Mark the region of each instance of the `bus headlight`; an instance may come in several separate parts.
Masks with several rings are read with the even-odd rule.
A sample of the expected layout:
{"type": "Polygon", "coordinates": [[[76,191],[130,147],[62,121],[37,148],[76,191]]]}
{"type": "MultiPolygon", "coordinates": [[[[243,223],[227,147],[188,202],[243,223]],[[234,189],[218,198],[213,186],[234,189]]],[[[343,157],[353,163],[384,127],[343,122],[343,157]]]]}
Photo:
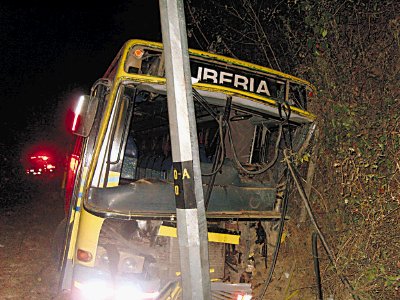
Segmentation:
{"type": "Polygon", "coordinates": [[[97,267],[108,270],[110,262],[108,253],[107,252],[103,247],[98,247],[96,255],[96,259],[95,263],[97,267]]]}
{"type": "MultiPolygon", "coordinates": [[[[118,264],[118,273],[125,274],[135,274],[142,273],[143,271],[145,257],[136,255],[123,251],[118,251],[119,259],[116,263],[118,264]]],[[[98,247],[96,257],[96,266],[104,270],[109,270],[110,266],[110,258],[108,252],[102,247],[98,247]]]]}
{"type": "Polygon", "coordinates": [[[81,283],[75,282],[74,285],[77,290],[79,290],[79,299],[85,300],[94,299],[101,300],[105,300],[110,298],[113,296],[113,292],[112,287],[103,281],[101,280],[95,280],[97,281],[92,281],[84,283],[81,283]]]}
{"type": "Polygon", "coordinates": [[[142,291],[139,287],[128,283],[118,285],[114,287],[110,284],[102,280],[95,280],[82,283],[75,281],[74,284],[75,288],[79,291],[79,299],[84,300],[94,299],[99,300],[113,299],[114,300],[129,300],[133,299],[144,300],[156,299],[159,295],[159,291],[146,292],[142,291]]]}
{"type": "MultiPolygon", "coordinates": [[[[140,293],[140,291],[136,288],[132,286],[122,286],[117,289],[116,288],[115,294],[113,299],[118,300],[122,300],[127,299],[125,300],[131,299],[137,295],[141,294],[140,293]]],[[[142,298],[137,298],[140,299],[142,298]]]]}
{"type": "Polygon", "coordinates": [[[248,294],[239,294],[236,299],[237,300],[250,300],[252,299],[252,295],[248,294]]]}
{"type": "Polygon", "coordinates": [[[123,273],[141,273],[143,270],[144,261],[144,257],[140,256],[135,256],[123,253],[121,253],[120,264],[120,272],[123,273]]]}
{"type": "Polygon", "coordinates": [[[99,262],[102,267],[108,267],[110,262],[109,259],[108,255],[105,251],[105,253],[101,254],[99,258],[99,262]]]}

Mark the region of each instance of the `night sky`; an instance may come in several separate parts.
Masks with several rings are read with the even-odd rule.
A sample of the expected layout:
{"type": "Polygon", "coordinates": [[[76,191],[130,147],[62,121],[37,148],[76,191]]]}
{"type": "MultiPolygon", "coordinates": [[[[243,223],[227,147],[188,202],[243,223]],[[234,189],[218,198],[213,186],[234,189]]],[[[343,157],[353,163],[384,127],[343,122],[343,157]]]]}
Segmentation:
{"type": "Polygon", "coordinates": [[[69,105],[72,92],[78,90],[88,93],[91,85],[102,76],[122,45],[127,39],[134,38],[161,41],[161,30],[158,0],[123,1],[115,0],[105,4],[101,2],[81,3],[67,1],[51,4],[37,4],[33,2],[22,3],[18,1],[2,3],[0,8],[1,72],[0,78],[1,96],[0,108],[2,131],[1,144],[21,143],[21,134],[25,139],[34,140],[33,135],[43,135],[47,132],[47,138],[51,139],[52,135],[60,136],[57,130],[61,129],[63,112],[69,105]]]}

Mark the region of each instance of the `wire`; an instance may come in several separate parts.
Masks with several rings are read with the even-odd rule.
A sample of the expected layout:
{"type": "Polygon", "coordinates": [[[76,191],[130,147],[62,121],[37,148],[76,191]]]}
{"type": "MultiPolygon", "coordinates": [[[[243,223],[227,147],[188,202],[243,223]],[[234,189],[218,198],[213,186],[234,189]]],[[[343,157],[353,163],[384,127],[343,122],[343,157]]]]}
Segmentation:
{"type": "Polygon", "coordinates": [[[316,278],[316,282],[318,294],[318,300],[323,300],[323,295],[321,283],[320,268],[319,261],[317,244],[318,240],[318,233],[314,232],[313,231],[312,238],[312,250],[314,265],[314,270],[316,278]]]}
{"type": "Polygon", "coordinates": [[[291,108],[287,101],[283,99],[283,103],[278,103],[278,109],[279,115],[282,120],[284,120],[288,127],[289,139],[289,141],[286,140],[286,135],[284,135],[284,138],[286,146],[287,147],[291,149],[292,147],[292,137],[290,129],[290,122],[291,112],[291,108]],[[282,110],[285,114],[285,118],[282,114],[282,110]]]}
{"type": "Polygon", "coordinates": [[[281,140],[283,129],[282,124],[279,124],[279,131],[275,146],[274,156],[272,160],[267,164],[262,166],[262,168],[258,170],[254,171],[249,170],[244,167],[238,159],[236,151],[232,137],[231,131],[229,123],[228,124],[228,135],[231,146],[232,151],[234,160],[237,166],[247,174],[252,175],[257,175],[262,173],[266,171],[272,167],[275,163],[278,157],[279,151],[279,145],[281,140]]]}
{"type": "Polygon", "coordinates": [[[306,209],[323,245],[326,252],[331,262],[335,269],[338,276],[344,285],[345,285],[352,295],[353,299],[360,300],[358,296],[354,294],[354,289],[349,282],[346,277],[339,273],[338,268],[336,263],[336,259],[334,254],[327,243],[325,238],[316,221],[312,211],[311,206],[305,192],[300,180],[299,181],[299,176],[289,157],[288,151],[286,148],[284,151],[284,158],[285,160],[301,197],[304,202],[306,209]]]}
{"type": "Polygon", "coordinates": [[[226,151],[225,147],[224,138],[223,127],[223,123],[222,116],[219,116],[219,120],[218,118],[217,121],[219,125],[219,138],[220,142],[217,147],[217,149],[215,155],[214,163],[217,162],[219,166],[215,168],[213,164],[212,172],[210,173],[202,173],[203,176],[212,176],[220,171],[223,165],[226,151]]]}
{"type": "Polygon", "coordinates": [[[218,115],[220,115],[216,112],[214,110],[203,96],[194,88],[192,88],[193,95],[194,99],[198,101],[207,112],[217,121],[218,121],[218,115]]]}
{"type": "Polygon", "coordinates": [[[221,169],[223,165],[226,152],[224,141],[225,139],[225,131],[224,124],[227,124],[227,122],[231,107],[232,99],[231,97],[228,97],[227,103],[225,108],[225,112],[223,116],[219,114],[214,110],[203,96],[194,88],[192,88],[193,96],[210,115],[218,123],[219,133],[219,138],[220,142],[217,148],[213,165],[211,173],[202,173],[203,176],[213,176],[218,173],[221,169]],[[214,166],[217,161],[217,167],[214,166]]]}
{"type": "Polygon", "coordinates": [[[270,270],[268,276],[267,280],[265,282],[259,297],[256,299],[263,299],[270,283],[274,272],[277,260],[278,255],[280,248],[283,231],[288,205],[288,195],[290,180],[289,171],[286,167],[285,174],[286,172],[286,186],[285,193],[283,199],[281,215],[279,223],[279,228],[278,235],[274,251],[270,270]]]}
{"type": "Polygon", "coordinates": [[[218,121],[219,125],[220,138],[220,142],[217,147],[214,160],[213,163],[211,173],[202,173],[202,175],[207,176],[211,176],[210,181],[209,179],[207,190],[205,196],[205,209],[207,210],[211,196],[212,190],[213,189],[216,176],[217,173],[221,170],[224,163],[225,154],[224,138],[223,127],[222,122],[223,124],[223,118],[224,117],[220,116],[220,120],[218,121]]]}
{"type": "MultiPolygon", "coordinates": [[[[207,210],[211,195],[214,185],[217,172],[221,170],[224,163],[225,158],[226,154],[225,147],[225,138],[226,128],[229,123],[229,116],[231,111],[232,101],[232,97],[228,96],[227,101],[225,108],[224,114],[219,116],[218,123],[219,124],[220,142],[217,148],[214,161],[213,163],[211,177],[209,181],[208,186],[206,193],[205,200],[205,207],[207,210]]],[[[206,175],[208,174],[203,174],[206,175]]]]}
{"type": "MultiPolygon", "coordinates": [[[[264,297],[268,287],[271,281],[272,277],[276,264],[277,258],[280,248],[280,244],[285,220],[288,207],[289,189],[291,182],[290,170],[288,164],[285,171],[286,183],[286,187],[284,195],[282,202],[282,207],[281,216],[279,224],[279,228],[278,237],[273,255],[273,259],[268,277],[264,284],[263,288],[258,299],[262,300],[264,297]]],[[[285,140],[286,146],[292,147],[292,141],[291,137],[290,128],[289,129],[289,143],[285,140]]],[[[290,111],[287,115],[286,113],[288,127],[289,125],[290,111]]],[[[284,153],[285,153],[289,150],[285,148],[284,153]]],[[[281,119],[282,117],[281,113],[280,111],[281,119]]]]}
{"type": "MultiPolygon", "coordinates": [[[[286,216],[288,207],[289,190],[290,182],[290,175],[289,170],[286,166],[285,174],[286,182],[286,187],[282,203],[281,217],[280,218],[278,235],[274,251],[270,270],[267,279],[264,283],[262,290],[258,299],[263,299],[265,295],[272,278],[275,268],[280,248],[282,235],[286,216]]],[[[273,160],[264,168],[255,172],[265,171],[272,167],[276,161],[278,156],[279,145],[282,137],[283,125],[279,123],[279,135],[276,142],[275,148],[275,152],[273,160]]],[[[286,122],[288,126],[289,136],[289,144],[286,140],[285,134],[283,134],[286,146],[292,148],[292,141],[289,123],[291,113],[290,106],[286,105],[288,108],[288,114],[285,110],[286,122]]],[[[281,103],[278,107],[280,118],[284,119],[282,115],[282,107],[281,103]]],[[[233,149],[234,156],[236,161],[236,154],[233,149]]],[[[239,161],[239,166],[243,169],[241,165],[239,161]]],[[[247,169],[246,171],[248,174],[249,172],[247,169]]],[[[231,144],[233,148],[232,140],[231,144]]]]}

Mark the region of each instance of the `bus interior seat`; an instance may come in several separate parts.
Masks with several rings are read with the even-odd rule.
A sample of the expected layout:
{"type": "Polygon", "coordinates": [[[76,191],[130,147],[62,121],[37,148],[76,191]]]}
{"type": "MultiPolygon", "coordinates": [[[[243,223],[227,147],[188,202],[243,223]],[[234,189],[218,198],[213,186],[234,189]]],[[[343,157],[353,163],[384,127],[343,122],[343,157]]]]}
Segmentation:
{"type": "Polygon", "coordinates": [[[139,179],[145,178],[145,174],[148,158],[149,160],[150,156],[151,155],[147,154],[145,155],[139,159],[138,165],[136,178],[139,179]]]}
{"type": "Polygon", "coordinates": [[[155,160],[153,165],[151,177],[153,178],[162,179],[161,176],[161,172],[163,161],[165,160],[165,156],[162,154],[160,154],[155,160]]]}
{"type": "Polygon", "coordinates": [[[135,141],[133,137],[129,136],[127,141],[124,158],[123,159],[121,174],[121,178],[124,179],[131,180],[135,180],[136,178],[136,172],[138,164],[138,149],[135,141]]]}
{"type": "Polygon", "coordinates": [[[147,163],[145,169],[145,173],[144,177],[147,178],[152,178],[152,174],[154,163],[157,157],[157,156],[153,154],[148,158],[147,163]]]}

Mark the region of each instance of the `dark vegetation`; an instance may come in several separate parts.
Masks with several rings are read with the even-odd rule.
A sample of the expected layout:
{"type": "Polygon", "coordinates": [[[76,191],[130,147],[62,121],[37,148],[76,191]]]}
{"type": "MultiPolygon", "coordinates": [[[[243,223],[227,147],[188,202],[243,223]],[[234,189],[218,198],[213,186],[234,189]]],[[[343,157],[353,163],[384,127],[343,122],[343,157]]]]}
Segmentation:
{"type": "MultiPolygon", "coordinates": [[[[400,164],[399,160],[400,146],[399,112],[400,80],[400,1],[363,0],[336,1],[304,0],[268,1],[247,0],[239,1],[189,0],[186,9],[190,47],[212,51],[263,65],[307,79],[317,87],[318,93],[309,103],[309,110],[317,115],[318,134],[305,156],[297,160],[306,180],[307,169],[311,161],[315,167],[310,197],[316,219],[336,257],[337,271],[328,261],[325,251],[320,248],[322,283],[325,297],[333,295],[335,299],[352,299],[351,295],[339,279],[338,273],[347,278],[354,289],[354,296],[363,299],[400,299],[400,164]]],[[[290,201],[290,220],[286,226],[287,238],[277,264],[286,264],[292,271],[299,270],[281,293],[283,299],[307,299],[305,291],[312,289],[316,296],[311,253],[311,234],[315,228],[301,212],[302,201],[297,192],[293,192],[290,201]]]]}

